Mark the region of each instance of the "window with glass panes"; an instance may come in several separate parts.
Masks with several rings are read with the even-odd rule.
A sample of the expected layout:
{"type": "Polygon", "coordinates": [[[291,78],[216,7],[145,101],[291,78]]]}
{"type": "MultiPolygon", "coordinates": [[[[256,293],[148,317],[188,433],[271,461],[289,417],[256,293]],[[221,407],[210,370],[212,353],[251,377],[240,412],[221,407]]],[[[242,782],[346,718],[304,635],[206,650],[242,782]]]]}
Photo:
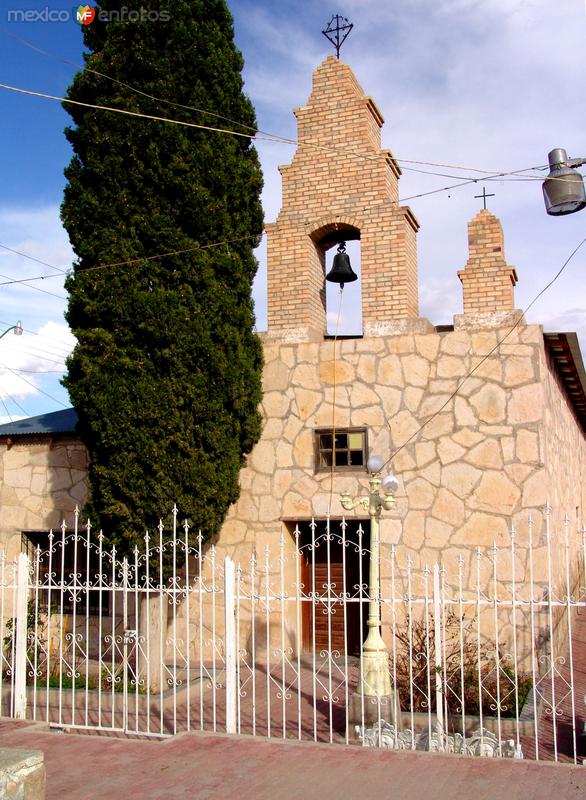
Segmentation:
{"type": "Polygon", "coordinates": [[[353,428],[351,429],[322,429],[316,431],[316,471],[330,470],[333,464],[336,469],[360,470],[365,468],[367,458],[367,433],[365,428],[353,428]]]}

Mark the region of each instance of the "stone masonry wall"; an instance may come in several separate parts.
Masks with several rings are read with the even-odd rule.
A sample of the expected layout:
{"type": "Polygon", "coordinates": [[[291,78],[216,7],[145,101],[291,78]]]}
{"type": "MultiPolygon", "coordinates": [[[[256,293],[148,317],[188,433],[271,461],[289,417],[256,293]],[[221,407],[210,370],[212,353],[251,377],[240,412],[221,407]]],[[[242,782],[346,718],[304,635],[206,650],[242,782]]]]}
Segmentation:
{"type": "MultiPolygon", "coordinates": [[[[570,496],[586,477],[583,456],[576,459],[576,481],[565,481],[561,464],[568,437],[579,435],[568,409],[557,424],[558,438],[553,444],[551,419],[565,402],[558,387],[542,381],[545,357],[541,327],[532,325],[518,328],[460,389],[457,396],[444,405],[461,380],[509,329],[403,335],[296,344],[266,340],[263,411],[265,419],[263,434],[241,474],[242,497],[231,509],[218,541],[239,560],[250,546],[276,545],[285,520],[306,519],[310,517],[343,516],[338,495],[345,490],[354,496],[365,492],[366,472],[336,473],[330,496],[330,472],[314,472],[314,429],[324,427],[368,427],[369,452],[388,456],[410,438],[422,424],[429,423],[394,457],[388,468],[396,473],[400,482],[397,509],[383,518],[381,535],[385,544],[395,543],[402,561],[410,556],[416,566],[454,559],[463,551],[467,552],[466,575],[470,575],[471,555],[475,547],[507,546],[511,521],[519,529],[518,545],[525,541],[528,512],[533,514],[536,531],[540,527],[551,471],[556,470],[559,487],[555,498],[572,509],[581,502],[570,496]],[[333,413],[334,346],[337,350],[336,376],[336,409],[333,413]],[[546,464],[546,448],[558,450],[551,466],[546,464]]],[[[525,579],[523,563],[518,579],[525,579]]],[[[583,436],[577,451],[584,452],[583,436]]]]}
{"type": "Polygon", "coordinates": [[[541,366],[541,370],[545,403],[543,424],[544,430],[544,458],[546,473],[546,480],[542,497],[555,509],[561,509],[571,517],[570,522],[574,529],[580,526],[586,507],[586,437],[581,433],[579,423],[549,359],[544,352],[541,366]]]}
{"type": "MultiPolygon", "coordinates": [[[[364,511],[343,512],[338,498],[343,491],[354,497],[367,493],[366,471],[333,473],[314,471],[314,429],[367,427],[370,453],[387,457],[416,434],[394,457],[387,468],[398,476],[400,484],[395,511],[383,513],[381,527],[383,592],[390,592],[389,547],[395,545],[397,564],[403,568],[410,562],[417,574],[439,561],[445,565],[447,582],[454,582],[461,563],[464,593],[474,594],[478,567],[482,587],[492,580],[491,546],[501,549],[497,590],[509,597],[512,576],[510,559],[511,525],[516,529],[515,578],[520,596],[529,591],[529,514],[533,520],[533,579],[538,584],[547,582],[548,555],[543,534],[545,523],[543,508],[548,496],[558,507],[551,521],[553,580],[563,590],[563,531],[558,524],[560,513],[579,504],[586,477],[585,440],[547,363],[541,327],[533,325],[516,328],[455,330],[443,333],[415,334],[303,343],[265,339],[263,434],[241,473],[241,498],[231,509],[217,542],[217,559],[228,553],[246,570],[252,551],[261,558],[268,549],[273,570],[278,568],[280,536],[284,535],[286,583],[294,585],[296,564],[291,521],[315,518],[364,516],[364,511]],[[460,388],[456,397],[448,400],[464,377],[507,333],[507,339],[460,388]],[[337,386],[334,412],[334,347],[337,354],[335,370],[337,386]],[[567,453],[573,440],[574,448],[568,467],[567,453]],[[478,562],[476,548],[484,553],[478,562]]],[[[494,622],[491,611],[483,614],[484,635],[490,635],[494,622]]],[[[507,614],[502,619],[501,642],[511,633],[507,614]]],[[[383,609],[383,630],[389,630],[389,610],[383,609]]],[[[274,622],[278,637],[278,612],[274,622]]]]}
{"type": "Polygon", "coordinates": [[[0,443],[0,547],[6,548],[8,557],[13,558],[20,550],[20,533],[26,531],[58,530],[64,518],[71,525],[75,505],[83,506],[87,493],[87,452],[79,440],[74,437],[27,437],[17,437],[9,446],[6,442],[0,443]]]}
{"type": "Polygon", "coordinates": [[[569,546],[570,578],[572,583],[578,578],[572,567],[578,562],[577,553],[582,547],[580,532],[585,520],[584,511],[586,507],[586,439],[556,375],[550,360],[544,352],[541,364],[542,383],[545,401],[544,405],[543,428],[545,478],[535,499],[551,506],[550,525],[556,533],[558,545],[554,550],[553,568],[556,582],[565,590],[566,580],[566,562],[564,514],[567,515],[567,529],[569,546]]]}

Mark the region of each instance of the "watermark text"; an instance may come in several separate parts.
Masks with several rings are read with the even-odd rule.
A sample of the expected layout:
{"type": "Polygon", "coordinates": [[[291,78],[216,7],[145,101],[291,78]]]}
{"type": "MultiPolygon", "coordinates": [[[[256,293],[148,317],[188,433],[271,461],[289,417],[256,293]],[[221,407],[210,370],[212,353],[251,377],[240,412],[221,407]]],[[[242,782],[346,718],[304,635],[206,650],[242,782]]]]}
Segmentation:
{"type": "Polygon", "coordinates": [[[57,9],[46,6],[40,9],[8,9],[7,14],[7,21],[14,23],[65,23],[73,21],[85,26],[90,25],[96,20],[104,23],[115,22],[168,22],[172,19],[171,12],[163,10],[159,11],[142,7],[138,9],[133,9],[123,6],[114,10],[106,10],[90,5],[80,5],[72,9],[57,9]]]}

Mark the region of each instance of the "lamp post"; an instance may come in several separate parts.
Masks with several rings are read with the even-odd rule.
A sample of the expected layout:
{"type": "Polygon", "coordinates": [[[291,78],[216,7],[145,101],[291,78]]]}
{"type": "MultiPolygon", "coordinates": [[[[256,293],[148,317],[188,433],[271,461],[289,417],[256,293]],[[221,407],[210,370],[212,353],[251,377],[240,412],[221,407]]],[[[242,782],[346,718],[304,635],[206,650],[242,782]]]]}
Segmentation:
{"type": "Polygon", "coordinates": [[[0,339],[4,337],[8,333],[11,331],[14,331],[14,334],[18,336],[22,335],[23,329],[20,320],[16,324],[11,326],[7,329],[0,335],[0,339]]]}
{"type": "MultiPolygon", "coordinates": [[[[390,698],[392,693],[389,670],[389,655],[380,631],[381,620],[380,601],[380,519],[382,509],[389,510],[394,507],[398,481],[392,474],[381,478],[380,474],[385,462],[380,456],[373,456],[366,462],[369,475],[369,496],[353,499],[347,494],[341,495],[341,504],[345,510],[351,510],[360,504],[370,515],[370,551],[368,633],[362,647],[362,664],[361,677],[355,694],[378,699],[390,698]],[[381,487],[384,494],[380,494],[381,487]]],[[[394,702],[390,711],[394,715],[394,702]]]]}
{"type": "Polygon", "coordinates": [[[543,193],[547,214],[554,216],[559,216],[574,213],[586,207],[586,196],[582,175],[575,170],[586,163],[586,158],[569,159],[564,148],[554,148],[548,155],[550,171],[547,178],[543,184],[543,193]]]}

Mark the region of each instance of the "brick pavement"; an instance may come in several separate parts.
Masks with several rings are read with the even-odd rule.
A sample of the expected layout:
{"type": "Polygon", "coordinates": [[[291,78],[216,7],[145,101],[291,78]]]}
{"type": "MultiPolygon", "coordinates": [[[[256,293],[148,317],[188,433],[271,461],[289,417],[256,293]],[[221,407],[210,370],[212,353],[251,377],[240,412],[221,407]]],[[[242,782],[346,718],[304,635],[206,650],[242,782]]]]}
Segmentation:
{"type": "Polygon", "coordinates": [[[44,752],[47,771],[47,800],[87,800],[117,798],[128,800],[158,800],[162,798],[191,798],[220,800],[237,796],[239,800],[274,800],[278,798],[300,798],[313,800],[356,796],[444,800],[487,800],[502,796],[510,800],[549,800],[554,796],[569,800],[582,798],[586,790],[586,768],[580,766],[470,758],[406,752],[396,753],[359,748],[202,734],[183,734],[173,739],[154,741],[48,732],[39,725],[0,720],[0,746],[36,748],[44,752]]]}
{"type": "MultiPolygon", "coordinates": [[[[502,795],[513,800],[529,797],[538,800],[555,796],[568,800],[583,797],[586,790],[586,767],[542,762],[478,759],[418,753],[369,750],[358,747],[262,739],[267,722],[257,728],[258,737],[230,737],[208,733],[191,733],[164,740],[51,732],[43,725],[0,718],[0,747],[8,746],[41,749],[45,754],[47,773],[47,800],[86,800],[114,798],[154,800],[160,798],[230,798],[238,794],[238,800],[269,800],[301,797],[306,800],[358,795],[421,798],[460,800],[482,800],[502,795]]],[[[573,631],[573,661],[578,735],[585,719],[586,710],[580,702],[586,689],[586,612],[576,616],[573,631]]],[[[570,698],[565,696],[560,705],[565,714],[557,722],[558,759],[569,760],[572,750],[570,698]]],[[[539,725],[540,759],[553,758],[553,728],[551,718],[543,713],[539,725]]],[[[303,691],[303,732],[306,736],[313,725],[311,693],[303,691]]],[[[555,686],[557,701],[562,698],[570,667],[568,660],[560,664],[555,686]]],[[[259,691],[257,712],[261,720],[266,717],[266,692],[259,691]]],[[[325,708],[318,709],[318,736],[325,734],[325,708]]],[[[531,737],[524,738],[523,751],[532,758],[531,737]]],[[[282,732],[276,719],[272,729],[273,736],[282,732]]],[[[583,756],[583,738],[578,736],[578,753],[583,756]]],[[[223,710],[216,719],[220,730],[223,725],[223,710]]],[[[334,720],[333,729],[340,729],[343,719],[334,720]]],[[[279,705],[272,705],[274,718],[279,705]]]]}
{"type": "MultiPolygon", "coordinates": [[[[280,665],[274,666],[270,678],[265,669],[256,668],[253,688],[252,673],[241,673],[241,694],[239,698],[239,732],[243,734],[278,737],[344,744],[346,731],[346,703],[357,685],[358,664],[354,658],[348,666],[348,683],[343,678],[343,672],[333,664],[331,682],[328,668],[323,664],[314,685],[311,661],[302,661],[298,675],[289,665],[283,675],[280,665]],[[329,692],[334,699],[331,705],[324,698],[329,692]]],[[[581,734],[586,720],[586,708],[583,699],[586,688],[586,609],[579,609],[573,620],[573,648],[574,710],[568,690],[570,665],[569,659],[556,663],[557,674],[554,683],[556,707],[560,713],[555,725],[555,743],[553,719],[547,708],[551,697],[551,683],[547,675],[540,680],[540,691],[545,699],[538,723],[539,760],[574,762],[574,741],[571,721],[575,719],[577,763],[586,757],[586,737],[581,734]]],[[[175,713],[171,702],[160,714],[158,696],[154,696],[150,716],[143,710],[136,718],[134,701],[139,700],[144,709],[146,696],[129,695],[128,728],[147,732],[149,721],[151,732],[182,733],[189,727],[192,731],[221,732],[225,731],[225,691],[208,688],[202,695],[195,694],[187,707],[184,694],[178,693],[175,713]]],[[[525,758],[534,759],[536,755],[534,727],[529,721],[521,730],[520,742],[525,758]]],[[[97,725],[99,720],[96,708],[83,709],[84,694],[79,693],[76,723],[97,725]]],[[[115,695],[117,712],[112,719],[111,710],[102,710],[101,726],[122,726],[122,695],[115,695]]],[[[54,703],[51,716],[52,722],[71,723],[70,708],[64,708],[62,719],[58,719],[58,706],[54,703]]],[[[514,738],[510,720],[503,719],[502,738],[514,738]]],[[[42,702],[37,709],[39,719],[44,719],[44,710],[42,702]]],[[[418,724],[427,726],[425,719],[418,724]]]]}
{"type": "MultiPolygon", "coordinates": [[[[551,717],[542,712],[539,725],[540,762],[464,758],[432,754],[379,751],[340,745],[344,731],[344,691],[340,695],[332,722],[335,745],[266,739],[268,711],[266,676],[258,682],[256,704],[258,737],[227,737],[209,732],[212,722],[208,696],[203,720],[207,731],[180,735],[173,739],[157,740],[130,737],[49,732],[43,725],[0,718],[0,747],[40,748],[45,754],[48,784],[47,800],[86,800],[114,798],[154,800],[160,798],[228,798],[238,794],[238,800],[267,800],[302,797],[306,800],[361,794],[443,800],[495,798],[502,794],[508,798],[549,798],[555,796],[568,800],[583,797],[586,790],[586,766],[544,763],[553,759],[553,726],[551,717]]],[[[586,691],[586,612],[582,608],[574,617],[572,643],[578,761],[586,756],[581,732],[586,718],[583,696],[586,691]]],[[[571,662],[558,662],[555,684],[556,701],[563,713],[556,725],[557,756],[560,761],[573,761],[572,710],[570,697],[564,695],[571,662]]],[[[303,737],[313,735],[313,688],[308,682],[311,671],[304,665],[300,689],[303,737]]],[[[279,737],[283,729],[277,685],[270,681],[272,736],[279,737]]],[[[324,740],[329,732],[328,704],[316,705],[317,737],[324,740]]],[[[251,693],[249,684],[242,710],[243,730],[251,726],[251,693]]],[[[521,743],[527,760],[535,757],[532,736],[524,736],[521,743]]],[[[296,718],[287,712],[286,739],[297,734],[296,718]]],[[[220,700],[216,722],[220,731],[224,725],[224,712],[220,700]]],[[[285,708],[298,705],[294,691],[285,708]]]]}

